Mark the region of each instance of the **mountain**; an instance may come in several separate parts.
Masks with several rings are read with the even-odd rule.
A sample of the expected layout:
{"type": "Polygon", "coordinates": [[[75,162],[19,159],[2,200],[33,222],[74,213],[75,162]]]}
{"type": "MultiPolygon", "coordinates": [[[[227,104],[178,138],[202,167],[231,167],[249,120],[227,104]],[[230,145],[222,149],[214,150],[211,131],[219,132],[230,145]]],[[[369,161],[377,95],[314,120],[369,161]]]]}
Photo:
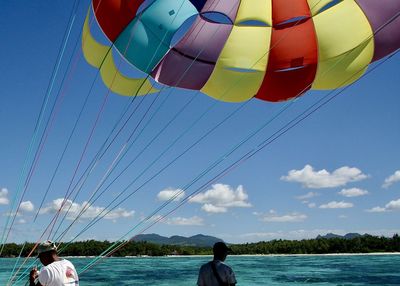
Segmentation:
{"type": "Polygon", "coordinates": [[[363,235],[356,233],[349,233],[344,235],[344,236],[331,233],[329,233],[325,235],[324,236],[320,235],[317,236],[317,240],[318,239],[326,238],[324,239],[336,238],[353,239],[353,238],[362,237],[363,235]]]}
{"type": "Polygon", "coordinates": [[[202,247],[212,247],[215,243],[224,240],[214,237],[200,234],[193,236],[189,237],[179,236],[164,237],[157,234],[140,234],[131,239],[133,241],[146,241],[151,243],[169,245],[193,246],[202,247]]]}

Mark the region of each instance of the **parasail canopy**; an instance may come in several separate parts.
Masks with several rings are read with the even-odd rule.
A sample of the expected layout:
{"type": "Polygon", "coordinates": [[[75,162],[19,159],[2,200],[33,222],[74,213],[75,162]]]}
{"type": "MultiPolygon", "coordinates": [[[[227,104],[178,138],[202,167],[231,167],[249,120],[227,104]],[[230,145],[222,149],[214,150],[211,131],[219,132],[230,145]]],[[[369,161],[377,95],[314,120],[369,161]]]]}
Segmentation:
{"type": "Polygon", "coordinates": [[[129,78],[121,74],[115,64],[110,47],[114,46],[127,61],[141,71],[150,75],[156,82],[169,86],[198,90],[218,100],[230,102],[246,101],[254,97],[268,101],[282,101],[297,97],[310,89],[336,89],[354,82],[363,75],[369,64],[397,50],[400,46],[400,19],[394,16],[400,12],[400,1],[394,0],[207,0],[93,0],[92,5],[95,18],[112,45],[108,46],[98,43],[90,33],[89,13],[84,27],[83,50],[88,62],[101,70],[103,81],[112,91],[124,95],[143,95],[157,91],[148,78],[129,78]],[[178,34],[182,34],[177,42],[172,41],[178,34]]]}

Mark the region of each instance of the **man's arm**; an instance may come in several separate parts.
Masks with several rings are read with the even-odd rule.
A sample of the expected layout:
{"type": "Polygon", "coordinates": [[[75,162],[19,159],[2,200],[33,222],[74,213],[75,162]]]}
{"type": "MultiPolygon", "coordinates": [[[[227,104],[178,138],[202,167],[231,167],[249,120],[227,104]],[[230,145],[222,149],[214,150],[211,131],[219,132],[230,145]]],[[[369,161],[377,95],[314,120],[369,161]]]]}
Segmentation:
{"type": "Polygon", "coordinates": [[[35,282],[38,277],[38,273],[37,268],[33,268],[30,272],[30,276],[29,279],[30,284],[28,285],[33,286],[43,286],[38,280],[35,284],[35,282]]]}

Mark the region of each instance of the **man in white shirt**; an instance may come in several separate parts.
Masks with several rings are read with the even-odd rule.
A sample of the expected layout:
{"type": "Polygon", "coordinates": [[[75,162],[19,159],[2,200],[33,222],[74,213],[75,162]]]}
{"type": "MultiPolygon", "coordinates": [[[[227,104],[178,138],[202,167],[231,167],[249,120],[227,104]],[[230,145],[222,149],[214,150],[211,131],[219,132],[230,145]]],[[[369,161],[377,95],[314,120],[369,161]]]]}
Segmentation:
{"type": "Polygon", "coordinates": [[[213,247],[214,259],[211,261],[201,266],[199,273],[197,284],[199,286],[233,286],[237,283],[233,269],[224,263],[228,253],[231,249],[227,247],[225,243],[221,242],[216,242],[213,247]]]}
{"type": "Polygon", "coordinates": [[[40,272],[35,268],[30,272],[30,286],[79,286],[79,280],[78,275],[73,264],[69,261],[65,259],[60,258],[57,253],[57,248],[54,242],[48,240],[44,242],[38,246],[38,257],[44,266],[40,272]]]}

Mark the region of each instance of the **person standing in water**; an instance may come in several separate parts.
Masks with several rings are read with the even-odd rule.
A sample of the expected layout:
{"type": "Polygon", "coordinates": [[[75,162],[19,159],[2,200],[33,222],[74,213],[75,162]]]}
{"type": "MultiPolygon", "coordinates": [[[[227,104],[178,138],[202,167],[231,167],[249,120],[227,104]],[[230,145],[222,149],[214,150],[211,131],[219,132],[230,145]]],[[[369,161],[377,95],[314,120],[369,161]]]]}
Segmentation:
{"type": "Polygon", "coordinates": [[[79,286],[79,280],[78,275],[73,264],[69,261],[65,259],[60,258],[57,253],[57,248],[54,242],[49,240],[42,243],[38,246],[38,257],[41,262],[44,266],[40,272],[35,268],[30,272],[29,285],[32,286],[79,286]]]}
{"type": "Polygon", "coordinates": [[[201,266],[198,277],[197,286],[233,286],[237,283],[235,275],[231,267],[225,264],[224,262],[228,254],[232,250],[223,242],[216,242],[213,247],[213,252],[214,256],[213,260],[201,266]]]}

